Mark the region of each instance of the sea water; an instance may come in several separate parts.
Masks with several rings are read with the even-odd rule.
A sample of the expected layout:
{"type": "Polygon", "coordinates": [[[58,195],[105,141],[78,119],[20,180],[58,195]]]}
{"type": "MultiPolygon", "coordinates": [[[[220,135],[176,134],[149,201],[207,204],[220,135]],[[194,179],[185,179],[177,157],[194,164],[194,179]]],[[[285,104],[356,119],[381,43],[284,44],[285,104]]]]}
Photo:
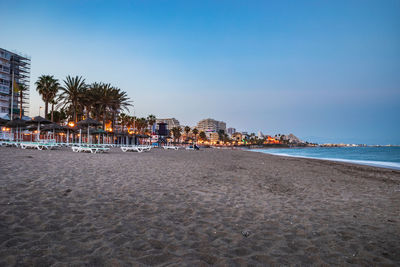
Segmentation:
{"type": "Polygon", "coordinates": [[[400,147],[388,146],[384,147],[321,147],[299,148],[266,149],[256,149],[252,150],[264,153],[285,156],[320,159],[353,163],[395,169],[400,169],[400,147]]]}

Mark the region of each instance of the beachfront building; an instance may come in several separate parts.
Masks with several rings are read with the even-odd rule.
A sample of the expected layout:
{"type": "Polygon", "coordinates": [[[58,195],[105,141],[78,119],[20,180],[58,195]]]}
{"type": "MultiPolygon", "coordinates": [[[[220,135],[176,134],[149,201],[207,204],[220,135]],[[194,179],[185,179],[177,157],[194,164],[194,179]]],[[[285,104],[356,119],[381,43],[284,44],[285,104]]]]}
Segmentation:
{"type": "Polygon", "coordinates": [[[161,123],[165,123],[167,126],[167,130],[171,130],[174,127],[179,127],[180,125],[179,121],[177,119],[173,118],[166,118],[164,119],[156,119],[156,125],[160,124],[161,123]]]}
{"type": "Polygon", "coordinates": [[[30,68],[30,58],[17,53],[11,52],[4,49],[0,48],[0,117],[8,117],[12,118],[21,117],[28,114],[29,106],[29,90],[30,68]],[[22,110],[21,107],[21,101],[22,103],[22,110]]]}
{"type": "Polygon", "coordinates": [[[201,131],[208,132],[218,132],[222,129],[225,133],[226,131],[226,123],[222,121],[219,121],[209,118],[208,119],[204,119],[198,122],[197,126],[196,127],[201,133],[201,131]]]}
{"type": "Polygon", "coordinates": [[[236,134],[236,129],[234,128],[228,128],[227,131],[227,132],[231,137],[235,132],[236,134]]]}
{"type": "Polygon", "coordinates": [[[209,134],[208,132],[208,137],[211,142],[214,143],[218,142],[219,140],[219,134],[216,132],[210,132],[209,134]]]}

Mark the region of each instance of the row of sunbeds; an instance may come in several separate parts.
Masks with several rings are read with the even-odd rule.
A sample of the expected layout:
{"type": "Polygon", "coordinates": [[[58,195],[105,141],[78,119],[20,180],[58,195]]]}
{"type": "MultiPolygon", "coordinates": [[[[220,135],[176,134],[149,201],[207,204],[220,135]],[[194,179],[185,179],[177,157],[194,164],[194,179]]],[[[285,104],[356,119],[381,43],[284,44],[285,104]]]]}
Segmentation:
{"type": "Polygon", "coordinates": [[[58,147],[60,146],[56,143],[52,142],[27,142],[7,141],[0,141],[0,146],[12,146],[19,147],[23,149],[27,149],[31,148],[40,150],[44,150],[44,149],[48,150],[53,149],[58,147]]]}
{"type": "MultiPolygon", "coordinates": [[[[72,146],[72,151],[75,152],[89,152],[94,154],[107,152],[111,149],[108,147],[104,147],[89,145],[84,145],[82,146],[72,146]]],[[[122,146],[120,147],[123,152],[140,152],[138,153],[149,151],[151,150],[152,146],[138,145],[134,145],[130,146],[122,146]]]]}
{"type": "MultiPolygon", "coordinates": [[[[95,154],[100,153],[108,152],[110,149],[110,147],[114,147],[117,145],[109,144],[92,144],[66,143],[46,142],[46,140],[42,140],[38,142],[28,142],[6,141],[0,141],[0,146],[12,146],[19,147],[23,149],[28,149],[49,150],[63,146],[71,147],[73,152],[87,152],[95,154]]],[[[152,147],[151,145],[119,145],[119,146],[123,152],[136,152],[140,153],[150,151],[152,147]]],[[[162,148],[166,150],[170,149],[174,150],[178,150],[180,148],[177,146],[170,145],[166,145],[162,148]]]]}

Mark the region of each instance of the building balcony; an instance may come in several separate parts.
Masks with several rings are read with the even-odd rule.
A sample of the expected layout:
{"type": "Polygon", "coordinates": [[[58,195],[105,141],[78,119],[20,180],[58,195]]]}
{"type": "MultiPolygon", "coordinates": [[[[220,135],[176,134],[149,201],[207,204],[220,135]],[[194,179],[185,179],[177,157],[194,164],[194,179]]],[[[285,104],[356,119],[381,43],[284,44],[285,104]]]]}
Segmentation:
{"type": "Polygon", "coordinates": [[[9,103],[8,102],[0,101],[0,107],[7,108],[9,107],[9,103]]]}
{"type": "Polygon", "coordinates": [[[0,93],[7,94],[11,93],[10,92],[10,90],[8,86],[0,85],[0,93]]]}
{"type": "Polygon", "coordinates": [[[0,58],[4,59],[8,61],[11,59],[11,55],[9,53],[2,51],[0,51],[0,58]]]}
{"type": "Polygon", "coordinates": [[[0,78],[7,80],[10,80],[10,76],[11,75],[7,74],[0,73],[0,78]]]}
{"type": "Polygon", "coordinates": [[[5,101],[9,101],[10,97],[11,96],[1,95],[0,96],[0,100],[5,101]]]}
{"type": "Polygon", "coordinates": [[[2,66],[10,68],[11,66],[12,65],[8,62],[3,60],[0,60],[0,65],[4,65],[2,66]]]}

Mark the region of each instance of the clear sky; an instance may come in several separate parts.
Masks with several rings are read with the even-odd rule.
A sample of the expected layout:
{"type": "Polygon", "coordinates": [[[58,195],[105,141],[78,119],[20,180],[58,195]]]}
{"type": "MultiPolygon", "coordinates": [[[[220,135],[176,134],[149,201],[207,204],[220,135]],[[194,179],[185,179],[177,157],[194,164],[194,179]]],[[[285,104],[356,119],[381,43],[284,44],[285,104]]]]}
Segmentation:
{"type": "Polygon", "coordinates": [[[396,0],[268,1],[100,1],[92,0],[44,1],[0,0],[1,19],[0,28],[0,47],[28,54],[32,57],[31,84],[31,115],[38,115],[38,106],[43,105],[33,86],[39,75],[48,74],[62,80],[68,75],[82,75],[89,82],[109,82],[128,92],[134,103],[136,116],[146,116],[151,113],[159,117],[176,117],[183,125],[194,125],[201,119],[209,117],[227,122],[227,126],[251,132],[261,131],[266,134],[293,133],[303,139],[319,142],[330,142],[400,144],[400,1],[396,0]]]}

